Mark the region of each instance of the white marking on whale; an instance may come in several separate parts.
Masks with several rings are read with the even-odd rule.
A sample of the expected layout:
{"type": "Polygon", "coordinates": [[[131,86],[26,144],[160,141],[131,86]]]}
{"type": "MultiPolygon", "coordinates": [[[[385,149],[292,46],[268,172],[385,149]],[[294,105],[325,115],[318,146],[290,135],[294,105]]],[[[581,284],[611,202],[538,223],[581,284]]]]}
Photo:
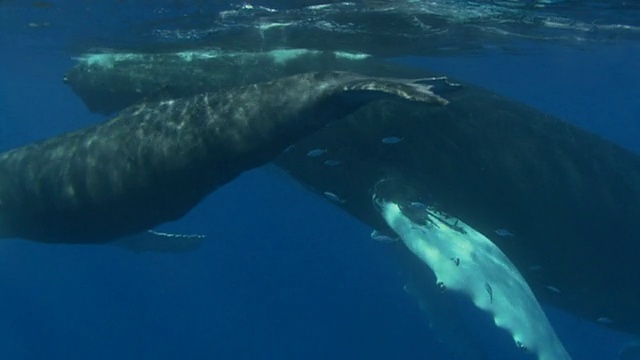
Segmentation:
{"type": "Polygon", "coordinates": [[[327,191],[326,190],[323,194],[326,198],[333,202],[338,203],[343,203],[346,201],[337,195],[334,193],[327,191]]]}
{"type": "Polygon", "coordinates": [[[325,154],[328,151],[325,149],[314,149],[307,152],[307,157],[313,158],[314,157],[319,157],[325,154]]]}
{"type": "Polygon", "coordinates": [[[133,235],[119,238],[109,244],[123,248],[136,253],[143,253],[147,252],[160,253],[183,253],[195,251],[200,247],[206,238],[206,235],[196,234],[184,234],[161,232],[153,230],[148,231],[133,235]]]}
{"type": "Polygon", "coordinates": [[[376,230],[373,230],[370,234],[370,236],[373,240],[384,243],[392,243],[397,241],[400,239],[397,237],[393,238],[387,235],[376,230]]]}

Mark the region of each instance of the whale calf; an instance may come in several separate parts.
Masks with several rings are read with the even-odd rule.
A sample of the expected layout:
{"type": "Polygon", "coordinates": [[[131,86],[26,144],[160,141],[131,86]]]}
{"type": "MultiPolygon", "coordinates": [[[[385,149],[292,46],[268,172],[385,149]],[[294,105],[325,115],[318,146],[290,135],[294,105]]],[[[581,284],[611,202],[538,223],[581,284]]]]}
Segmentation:
{"type": "Polygon", "coordinates": [[[42,242],[63,243],[104,243],[146,231],[162,223],[180,218],[212,191],[230,181],[244,171],[262,165],[281,153],[294,142],[324,127],[331,121],[345,116],[369,102],[390,97],[434,104],[446,104],[445,100],[433,93],[429,86],[409,80],[374,78],[346,72],[313,72],[282,78],[277,80],[182,98],[145,103],[127,108],[110,121],[0,154],[0,236],[23,238],[42,242]]]}

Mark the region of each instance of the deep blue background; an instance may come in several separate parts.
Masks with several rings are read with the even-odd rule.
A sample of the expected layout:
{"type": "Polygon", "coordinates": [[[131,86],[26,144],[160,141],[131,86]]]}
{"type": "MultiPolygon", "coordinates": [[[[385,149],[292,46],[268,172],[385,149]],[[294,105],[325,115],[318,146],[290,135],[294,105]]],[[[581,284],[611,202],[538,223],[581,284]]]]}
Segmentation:
{"type": "MultiPolygon", "coordinates": [[[[135,254],[111,246],[59,246],[38,244],[20,240],[0,241],[0,359],[239,358],[447,358],[441,347],[434,341],[415,301],[403,292],[399,268],[387,255],[384,246],[369,239],[370,229],[308,192],[273,169],[261,169],[247,173],[211,196],[185,218],[164,229],[208,234],[206,244],[195,253],[175,255],[135,254]]],[[[637,151],[640,147],[640,46],[620,43],[581,50],[549,47],[528,55],[497,55],[450,59],[403,59],[489,88],[557,115],[637,151]]],[[[60,79],[73,62],[59,47],[25,45],[18,40],[12,44],[5,40],[0,58],[0,151],[86,125],[104,118],[90,114],[60,79]]],[[[616,359],[616,353],[628,337],[606,331],[551,309],[551,319],[574,359],[616,359]]],[[[461,308],[468,313],[470,325],[495,359],[513,359],[512,344],[505,335],[492,329],[487,320],[470,308],[461,308]]]]}

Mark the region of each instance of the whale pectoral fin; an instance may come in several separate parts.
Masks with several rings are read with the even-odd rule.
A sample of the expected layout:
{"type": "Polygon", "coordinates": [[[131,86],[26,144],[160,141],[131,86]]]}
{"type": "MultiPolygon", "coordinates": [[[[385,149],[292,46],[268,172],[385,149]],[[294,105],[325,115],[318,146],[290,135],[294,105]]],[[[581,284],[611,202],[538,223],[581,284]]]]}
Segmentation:
{"type": "Polygon", "coordinates": [[[486,354],[475,338],[464,325],[463,319],[450,295],[441,291],[433,279],[433,275],[422,269],[425,265],[421,262],[420,274],[416,270],[409,275],[403,291],[414,297],[418,304],[420,309],[426,316],[433,334],[455,360],[482,360],[487,359],[486,354]]]}
{"type": "Polygon", "coordinates": [[[121,238],[109,244],[116,246],[138,253],[150,252],[159,253],[183,253],[195,251],[199,248],[205,239],[205,235],[195,234],[180,234],[160,232],[151,230],[141,233],[121,238]]]}
{"type": "Polygon", "coordinates": [[[426,83],[425,79],[420,79],[416,80],[408,79],[383,78],[369,77],[363,77],[359,75],[361,78],[345,83],[341,90],[352,93],[362,92],[381,93],[394,96],[411,101],[420,102],[437,105],[447,105],[449,101],[433,92],[434,85],[426,83]]]}
{"type": "Polygon", "coordinates": [[[491,314],[496,325],[507,330],[512,336],[518,347],[525,349],[536,355],[541,360],[554,360],[571,359],[557,337],[542,309],[528,285],[516,268],[500,249],[484,236],[458,219],[426,207],[420,219],[415,221],[406,216],[398,204],[373,198],[388,225],[397,233],[410,251],[431,268],[435,275],[439,286],[443,289],[449,289],[467,295],[477,307],[491,314]]]}

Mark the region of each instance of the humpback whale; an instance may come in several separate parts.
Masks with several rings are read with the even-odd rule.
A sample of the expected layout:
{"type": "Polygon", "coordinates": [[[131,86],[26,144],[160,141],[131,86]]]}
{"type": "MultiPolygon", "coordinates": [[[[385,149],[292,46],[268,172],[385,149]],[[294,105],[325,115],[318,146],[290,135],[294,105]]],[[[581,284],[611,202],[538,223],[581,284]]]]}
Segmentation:
{"type": "MultiPolygon", "coordinates": [[[[195,51],[185,51],[161,53],[141,53],[125,51],[90,53],[79,56],[77,64],[64,75],[63,80],[79,96],[90,111],[97,113],[110,114],[137,103],[154,94],[162,94],[172,97],[181,97],[228,88],[248,85],[306,72],[331,71],[338,70],[354,72],[360,72],[362,61],[368,58],[367,54],[336,52],[301,48],[299,49],[282,49],[265,52],[224,51],[219,49],[202,49],[195,51]]],[[[410,72],[400,76],[411,77],[410,72]]]]}
{"type": "Polygon", "coordinates": [[[640,277],[636,254],[640,252],[637,229],[640,206],[640,156],[559,119],[474,86],[464,85],[444,94],[450,105],[441,109],[419,109],[413,106],[386,101],[364,107],[336,126],[316,133],[276,159],[276,164],[319,195],[330,193],[342,201],[331,203],[344,209],[389,238],[401,237],[401,244],[390,245],[397,254],[408,249],[423,260],[436,275],[434,282],[448,291],[458,291],[468,296],[478,307],[491,313],[496,324],[508,330],[517,344],[537,354],[540,359],[564,359],[567,355],[542,316],[528,316],[539,312],[527,294],[605,327],[640,334],[640,291],[637,285],[640,277]],[[316,158],[307,157],[308,150],[324,149],[323,155],[316,158]],[[372,204],[372,197],[384,199],[385,211],[372,204]],[[542,332],[526,332],[522,324],[535,324],[542,332]],[[515,310],[499,304],[500,298],[518,306],[515,310]],[[403,140],[390,144],[384,140],[391,137],[403,140]],[[510,260],[500,259],[497,248],[510,260]],[[485,252],[491,242],[498,247],[485,252]],[[517,286],[525,280],[530,288],[517,286]],[[329,160],[338,166],[326,166],[329,160]],[[393,185],[379,186],[381,181],[393,185]]]}
{"type": "Polygon", "coordinates": [[[264,164],[295,142],[371,101],[389,97],[434,104],[446,104],[444,100],[430,91],[430,86],[407,80],[373,78],[346,72],[317,72],[291,76],[268,82],[187,97],[140,104],[126,109],[110,121],[0,154],[0,236],[24,238],[43,242],[66,243],[101,243],[142,232],[162,223],[181,217],[212,191],[230,181],[244,171],[264,164]]]}
{"type": "MultiPolygon", "coordinates": [[[[551,116],[483,89],[436,77],[420,70],[386,64],[372,59],[342,59],[327,57],[327,65],[314,56],[309,66],[333,67],[343,70],[357,67],[360,72],[378,76],[397,76],[411,72],[416,76],[431,77],[438,93],[450,102],[445,108],[428,108],[387,100],[368,104],[331,126],[315,132],[275,159],[277,165],[314,192],[342,208],[373,228],[377,238],[401,240],[389,244],[394,253],[417,272],[408,292],[418,295],[421,308],[435,292],[425,286],[425,281],[432,281],[447,289],[464,293],[479,307],[491,313],[496,323],[509,331],[520,347],[529,349],[541,358],[560,359],[569,357],[553,334],[533,297],[608,327],[640,334],[639,291],[640,272],[635,256],[640,250],[635,228],[640,207],[640,158],[627,150],[551,116]],[[502,302],[506,297],[527,305],[521,312],[502,302]],[[458,283],[462,274],[486,277],[482,281],[458,283]],[[452,244],[463,244],[475,255],[461,256],[452,244]],[[426,263],[437,278],[424,277],[426,263]],[[447,254],[443,261],[434,261],[433,253],[447,254]],[[525,328],[526,324],[537,326],[536,332],[525,328]],[[428,239],[445,239],[438,243],[428,239]]],[[[289,68],[273,60],[267,70],[275,77],[300,68],[289,68]]],[[[87,86],[95,72],[82,66],[74,79],[87,86]]],[[[460,337],[447,321],[438,320],[453,341],[460,337]]],[[[92,89],[78,90],[77,84],[69,82],[87,102],[92,89]]],[[[168,88],[178,94],[190,94],[189,87],[168,88]]],[[[127,63],[131,75],[144,61],[127,63]]],[[[98,75],[108,82],[110,71],[106,68],[98,75]]],[[[107,108],[114,105],[105,99],[107,108]]]]}

